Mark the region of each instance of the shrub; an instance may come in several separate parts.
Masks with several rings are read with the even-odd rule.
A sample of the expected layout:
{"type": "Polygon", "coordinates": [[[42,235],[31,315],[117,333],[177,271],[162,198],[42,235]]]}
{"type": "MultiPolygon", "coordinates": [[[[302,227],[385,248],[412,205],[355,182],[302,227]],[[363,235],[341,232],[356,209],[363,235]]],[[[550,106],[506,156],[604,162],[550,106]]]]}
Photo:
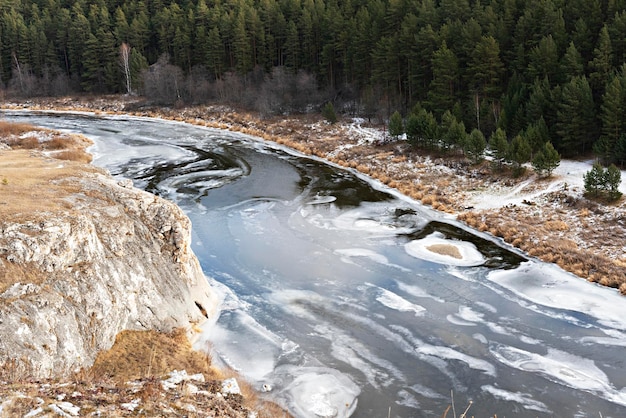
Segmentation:
{"type": "Polygon", "coordinates": [[[587,194],[596,197],[606,196],[610,202],[621,198],[622,194],[619,190],[619,186],[621,182],[621,171],[613,164],[606,169],[605,170],[597,161],[593,165],[591,170],[584,174],[584,187],[587,194]]]}
{"type": "Polygon", "coordinates": [[[336,123],[338,119],[333,105],[331,102],[327,102],[324,106],[322,110],[322,115],[328,122],[332,124],[336,123]]]}

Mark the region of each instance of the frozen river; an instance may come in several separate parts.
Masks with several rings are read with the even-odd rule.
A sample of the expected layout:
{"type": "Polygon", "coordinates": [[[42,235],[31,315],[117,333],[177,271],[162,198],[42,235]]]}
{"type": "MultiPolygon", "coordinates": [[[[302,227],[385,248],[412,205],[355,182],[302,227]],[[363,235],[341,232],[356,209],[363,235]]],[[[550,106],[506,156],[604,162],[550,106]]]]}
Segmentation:
{"type": "Polygon", "coordinates": [[[358,175],[242,135],[165,121],[122,117],[97,118],[81,115],[8,112],[5,118],[82,134],[94,140],[94,164],[107,168],[113,175],[132,179],[136,186],[170,199],[182,207],[193,222],[193,248],[209,281],[223,296],[220,317],[205,326],[204,337],[213,344],[214,360],[240,371],[259,389],[266,385],[267,395],[287,407],[296,417],[441,417],[453,396],[457,416],[472,402],[469,416],[570,417],[626,417],[626,300],[611,289],[599,287],[564,272],[554,266],[529,259],[502,244],[358,175]]]}

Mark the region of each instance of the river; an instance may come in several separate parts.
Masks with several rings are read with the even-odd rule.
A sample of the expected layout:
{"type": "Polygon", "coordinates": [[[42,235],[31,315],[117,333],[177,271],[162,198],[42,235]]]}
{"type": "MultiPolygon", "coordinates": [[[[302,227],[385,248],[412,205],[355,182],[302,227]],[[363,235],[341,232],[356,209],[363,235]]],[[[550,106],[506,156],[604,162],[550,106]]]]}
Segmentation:
{"type": "Polygon", "coordinates": [[[590,284],[555,267],[527,257],[490,236],[466,228],[451,217],[432,210],[354,172],[336,167],[245,135],[155,119],[52,113],[5,112],[3,118],[85,135],[93,140],[94,164],[108,169],[114,176],[132,179],[135,185],[177,203],[193,221],[193,248],[209,281],[218,290],[223,300],[219,317],[207,324],[198,348],[210,341],[215,362],[238,370],[256,387],[300,417],[440,417],[453,400],[457,417],[471,404],[468,416],[573,417],[626,417],[626,376],[624,364],[626,341],[626,303],[614,290],[590,284]]]}

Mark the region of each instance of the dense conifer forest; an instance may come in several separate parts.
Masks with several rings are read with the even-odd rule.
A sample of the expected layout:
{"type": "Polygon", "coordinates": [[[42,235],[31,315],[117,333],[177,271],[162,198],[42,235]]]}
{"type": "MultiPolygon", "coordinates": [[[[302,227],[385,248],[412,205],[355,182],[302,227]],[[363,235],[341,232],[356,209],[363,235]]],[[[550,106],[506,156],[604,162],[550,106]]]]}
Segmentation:
{"type": "Polygon", "coordinates": [[[128,0],[1,0],[0,5],[0,76],[4,97],[23,97],[87,92],[96,94],[115,93],[141,94],[158,104],[220,102],[269,114],[319,111],[330,101],[338,111],[367,118],[389,120],[396,110],[402,116],[409,139],[425,147],[443,125],[446,135],[438,134],[439,144],[458,145],[458,132],[473,132],[464,136],[466,154],[486,139],[495,147],[504,138],[536,153],[549,141],[563,155],[574,156],[594,151],[606,162],[626,162],[626,0],[128,0]]]}

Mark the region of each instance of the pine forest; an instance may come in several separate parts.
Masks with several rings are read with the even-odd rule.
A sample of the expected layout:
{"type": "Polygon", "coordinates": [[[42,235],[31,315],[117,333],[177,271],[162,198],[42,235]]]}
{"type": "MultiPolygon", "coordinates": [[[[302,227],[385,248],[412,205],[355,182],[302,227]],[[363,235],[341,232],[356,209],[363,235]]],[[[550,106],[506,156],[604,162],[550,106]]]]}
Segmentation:
{"type": "Polygon", "coordinates": [[[0,95],[19,98],[73,94],[139,94],[158,104],[218,102],[271,115],[320,111],[330,102],[339,113],[390,121],[397,111],[409,139],[424,147],[436,136],[435,129],[446,126],[446,135],[437,139],[453,147],[459,145],[455,132],[473,132],[464,136],[464,151],[471,156],[472,144],[520,141],[533,154],[550,142],[559,153],[572,158],[593,151],[606,163],[626,163],[626,0],[125,0],[0,0],[0,95]]]}

